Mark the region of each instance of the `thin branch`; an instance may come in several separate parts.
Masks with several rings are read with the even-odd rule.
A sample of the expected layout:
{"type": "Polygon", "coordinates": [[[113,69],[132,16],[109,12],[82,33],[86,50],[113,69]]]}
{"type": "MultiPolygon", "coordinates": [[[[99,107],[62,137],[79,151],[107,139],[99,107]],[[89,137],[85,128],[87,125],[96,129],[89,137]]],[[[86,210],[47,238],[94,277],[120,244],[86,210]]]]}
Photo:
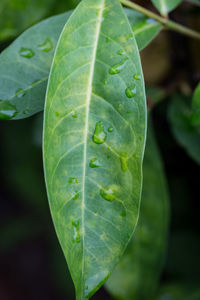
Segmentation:
{"type": "Polygon", "coordinates": [[[167,28],[185,35],[196,39],[200,39],[200,33],[184,26],[165,18],[158,15],[139,5],[132,2],[128,0],[120,0],[121,3],[126,6],[136,10],[136,11],[140,12],[145,15],[151,18],[156,20],[160,23],[167,28]]]}

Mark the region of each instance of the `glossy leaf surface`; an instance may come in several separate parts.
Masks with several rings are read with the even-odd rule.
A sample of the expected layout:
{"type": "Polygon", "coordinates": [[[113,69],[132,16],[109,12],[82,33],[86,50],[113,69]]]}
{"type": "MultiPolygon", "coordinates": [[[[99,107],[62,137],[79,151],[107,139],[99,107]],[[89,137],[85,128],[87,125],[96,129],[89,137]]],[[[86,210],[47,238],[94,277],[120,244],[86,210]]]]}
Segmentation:
{"type": "Polygon", "coordinates": [[[66,14],[50,18],[34,26],[25,32],[4,51],[3,51],[0,56],[0,119],[19,119],[27,117],[42,110],[44,106],[44,100],[49,72],[58,38],[63,27],[70,14],[71,13],[66,14]]]}
{"type": "Polygon", "coordinates": [[[76,289],[77,299],[89,299],[106,280],[124,251],[137,223],[142,181],[141,177],[146,125],[146,106],[143,77],[137,45],[127,18],[118,0],[83,0],[68,21],[60,37],[52,66],[48,87],[45,110],[43,155],[48,196],[55,227],[71,273],[76,289]],[[141,78],[135,80],[134,75],[141,78]]]}
{"type": "Polygon", "coordinates": [[[116,299],[127,300],[153,299],[157,288],[161,269],[163,264],[163,260],[166,250],[166,244],[168,228],[168,216],[169,212],[168,205],[168,195],[165,177],[160,156],[153,132],[153,128],[149,125],[148,130],[147,142],[144,159],[143,170],[144,179],[139,222],[135,233],[125,253],[106,284],[106,288],[116,299]]]}
{"type": "Polygon", "coordinates": [[[197,121],[198,111],[194,110],[194,101],[193,104],[193,110],[191,107],[191,99],[187,97],[180,95],[176,95],[171,99],[171,103],[169,107],[169,121],[171,125],[172,132],[177,140],[185,149],[192,158],[200,165],[200,125],[197,123],[194,124],[194,121],[197,121]]]}
{"type": "Polygon", "coordinates": [[[165,16],[171,11],[174,9],[179,5],[180,5],[183,0],[152,0],[153,3],[160,13],[165,16]]]}
{"type": "MultiPolygon", "coordinates": [[[[64,25],[72,12],[68,12],[68,13],[56,16],[48,19],[34,26],[25,32],[3,52],[0,56],[0,119],[20,119],[28,117],[44,109],[44,100],[49,72],[58,38],[64,25]],[[22,52],[20,52],[21,49],[26,49],[22,52]]],[[[153,22],[141,14],[129,9],[125,9],[133,30],[135,32],[135,36],[139,49],[143,49],[155,36],[160,31],[161,27],[157,22],[153,22]]]]}

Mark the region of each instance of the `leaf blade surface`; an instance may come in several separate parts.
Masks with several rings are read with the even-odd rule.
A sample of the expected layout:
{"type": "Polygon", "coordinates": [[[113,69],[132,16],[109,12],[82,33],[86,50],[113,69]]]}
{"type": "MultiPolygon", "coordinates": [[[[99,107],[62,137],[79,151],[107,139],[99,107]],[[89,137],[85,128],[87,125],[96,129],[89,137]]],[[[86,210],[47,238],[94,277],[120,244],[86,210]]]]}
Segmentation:
{"type": "MultiPolygon", "coordinates": [[[[60,34],[65,24],[72,12],[67,12],[67,13],[52,17],[45,20],[32,27],[26,31],[6,49],[0,54],[0,112],[0,119],[21,119],[29,117],[38,112],[43,110],[48,77],[56,45],[60,34]],[[28,58],[21,56],[19,53],[21,48],[30,49],[35,53],[32,57],[28,58]]],[[[145,16],[130,9],[124,9],[127,15],[131,24],[139,49],[141,50],[161,31],[161,25],[148,19],[145,16]]]]}
{"type": "Polygon", "coordinates": [[[111,294],[117,299],[125,300],[140,299],[153,299],[158,286],[159,277],[161,271],[166,250],[169,215],[169,203],[168,194],[164,171],[162,165],[161,158],[156,143],[152,125],[153,124],[149,123],[146,148],[145,152],[143,168],[144,179],[141,204],[139,223],[137,226],[135,233],[124,255],[119,263],[114,270],[111,276],[107,282],[106,287],[111,294]]]}
{"type": "Polygon", "coordinates": [[[70,18],[62,32],[55,55],[50,75],[45,110],[43,154],[48,195],[51,211],[58,236],[69,266],[70,271],[76,288],[77,299],[89,299],[106,280],[127,244],[137,221],[141,189],[141,167],[144,148],[146,125],[146,106],[143,77],[138,50],[131,28],[119,2],[108,0],[83,0],[70,18]],[[141,77],[138,79],[133,78],[136,74],[141,77]],[[120,29],[116,27],[116,23],[120,23],[120,29]]]}

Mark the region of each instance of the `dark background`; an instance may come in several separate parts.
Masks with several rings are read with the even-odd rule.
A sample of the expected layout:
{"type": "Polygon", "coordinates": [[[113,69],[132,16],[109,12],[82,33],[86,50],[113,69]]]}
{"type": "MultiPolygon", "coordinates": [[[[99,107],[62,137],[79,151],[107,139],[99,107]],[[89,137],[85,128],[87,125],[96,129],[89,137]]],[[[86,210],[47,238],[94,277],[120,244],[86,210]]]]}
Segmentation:
{"type": "MultiPolygon", "coordinates": [[[[42,113],[25,120],[15,121],[0,121],[0,180],[1,184],[0,193],[0,300],[52,300],[75,299],[73,285],[52,224],[45,190],[42,163],[41,140],[41,133],[42,113]]],[[[162,87],[165,93],[163,101],[153,107],[152,113],[157,139],[161,152],[169,186],[171,209],[171,220],[168,252],[161,280],[161,284],[173,283],[196,288],[199,284],[200,274],[200,254],[199,189],[199,167],[176,141],[172,134],[167,117],[168,106],[174,91],[189,96],[196,85],[200,80],[200,62],[199,58],[200,48],[199,42],[173,32],[162,32],[142,53],[143,68],[147,86],[162,87]]],[[[185,3],[169,15],[172,19],[200,31],[200,8],[185,3]]],[[[58,9],[54,4],[43,16],[49,16],[61,11],[65,11],[65,4],[58,9]]],[[[112,299],[103,288],[92,299],[112,299]]],[[[0,42],[0,52],[4,49],[13,39],[0,42]]],[[[145,6],[152,8],[148,1],[138,1],[145,6]]],[[[69,2],[67,9],[74,4],[69,2]]],[[[177,298],[162,298],[168,300],[177,298]]]]}

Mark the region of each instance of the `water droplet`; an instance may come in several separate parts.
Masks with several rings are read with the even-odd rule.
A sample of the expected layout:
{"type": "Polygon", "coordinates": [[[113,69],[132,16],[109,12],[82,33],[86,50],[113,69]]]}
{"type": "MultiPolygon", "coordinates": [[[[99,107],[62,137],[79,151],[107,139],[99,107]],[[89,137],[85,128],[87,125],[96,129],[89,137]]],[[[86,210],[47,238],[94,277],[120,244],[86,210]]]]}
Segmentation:
{"type": "Polygon", "coordinates": [[[69,184],[79,184],[78,180],[76,180],[78,179],[74,177],[70,177],[68,181],[69,184]]]}
{"type": "Polygon", "coordinates": [[[16,96],[19,98],[23,98],[21,97],[25,96],[26,93],[25,92],[23,89],[19,88],[16,92],[16,96]]]}
{"type": "Polygon", "coordinates": [[[100,195],[103,196],[101,197],[108,201],[112,202],[116,198],[114,190],[113,191],[112,187],[109,187],[105,188],[103,190],[103,187],[100,191],[100,195]]]}
{"type": "Polygon", "coordinates": [[[61,114],[58,112],[55,113],[56,117],[57,117],[61,114]]]}
{"type": "Polygon", "coordinates": [[[93,137],[93,141],[98,144],[101,144],[105,142],[107,135],[107,134],[104,129],[103,123],[100,121],[96,123],[96,125],[93,137]]]}
{"type": "Polygon", "coordinates": [[[125,217],[126,215],[126,210],[123,210],[120,214],[120,216],[125,217]]]}
{"type": "Polygon", "coordinates": [[[125,35],[125,39],[128,40],[133,40],[134,38],[132,33],[125,35]]]}
{"type": "Polygon", "coordinates": [[[41,80],[39,79],[35,80],[34,80],[31,85],[33,86],[39,83],[40,83],[41,80]]]}
{"type": "Polygon", "coordinates": [[[99,17],[98,20],[102,22],[104,21],[104,17],[99,17]]]}
{"type": "Polygon", "coordinates": [[[106,37],[106,43],[110,43],[112,40],[110,38],[106,37]]]}
{"type": "Polygon", "coordinates": [[[19,52],[20,56],[27,58],[32,58],[35,54],[32,49],[22,47],[19,52]]]}
{"type": "Polygon", "coordinates": [[[79,192],[78,191],[74,191],[72,194],[72,200],[75,200],[79,198],[79,192]]]}
{"type": "Polygon", "coordinates": [[[80,232],[79,227],[80,227],[79,223],[79,220],[75,220],[77,221],[72,221],[72,224],[74,232],[73,241],[77,243],[80,243],[80,234],[79,230],[80,232]]]}
{"type": "Polygon", "coordinates": [[[128,60],[127,56],[126,58],[125,58],[119,63],[111,67],[109,71],[110,74],[113,75],[117,74],[121,72],[125,66],[128,60]]]}
{"type": "Polygon", "coordinates": [[[124,107],[123,106],[122,104],[118,104],[118,110],[120,110],[124,107]]]}
{"type": "Polygon", "coordinates": [[[103,84],[104,82],[104,85],[108,85],[108,84],[107,80],[104,80],[103,84]]]}
{"type": "Polygon", "coordinates": [[[133,76],[135,80],[141,80],[141,75],[140,74],[136,74],[133,76]]]}
{"type": "Polygon", "coordinates": [[[121,167],[123,172],[126,172],[128,168],[127,163],[127,153],[121,153],[120,156],[121,167]]]}
{"type": "Polygon", "coordinates": [[[132,86],[127,88],[125,91],[126,96],[129,98],[133,98],[136,94],[136,86],[134,83],[132,86]]]}
{"type": "Polygon", "coordinates": [[[76,110],[72,110],[72,116],[73,118],[77,118],[77,114],[76,110]]]}
{"type": "Polygon", "coordinates": [[[89,164],[90,168],[94,168],[102,166],[101,165],[98,159],[95,157],[96,158],[92,158],[91,157],[90,162],[89,164]]]}
{"type": "Polygon", "coordinates": [[[14,118],[17,114],[18,113],[15,106],[11,104],[10,103],[8,100],[0,100],[0,119],[3,120],[9,120],[14,118]]]}
{"type": "Polygon", "coordinates": [[[23,114],[27,115],[27,113],[28,115],[30,111],[29,110],[29,109],[25,109],[23,112],[23,114]]]}
{"type": "Polygon", "coordinates": [[[43,51],[44,52],[48,52],[52,50],[53,49],[53,45],[52,41],[48,38],[46,38],[46,39],[43,43],[38,45],[39,50],[43,51]]]}
{"type": "Polygon", "coordinates": [[[122,56],[126,54],[126,52],[122,49],[121,51],[120,49],[117,53],[117,54],[122,56]]]}
{"type": "Polygon", "coordinates": [[[109,131],[110,133],[113,132],[114,128],[113,130],[113,127],[109,127],[108,129],[108,133],[109,131]]]}

